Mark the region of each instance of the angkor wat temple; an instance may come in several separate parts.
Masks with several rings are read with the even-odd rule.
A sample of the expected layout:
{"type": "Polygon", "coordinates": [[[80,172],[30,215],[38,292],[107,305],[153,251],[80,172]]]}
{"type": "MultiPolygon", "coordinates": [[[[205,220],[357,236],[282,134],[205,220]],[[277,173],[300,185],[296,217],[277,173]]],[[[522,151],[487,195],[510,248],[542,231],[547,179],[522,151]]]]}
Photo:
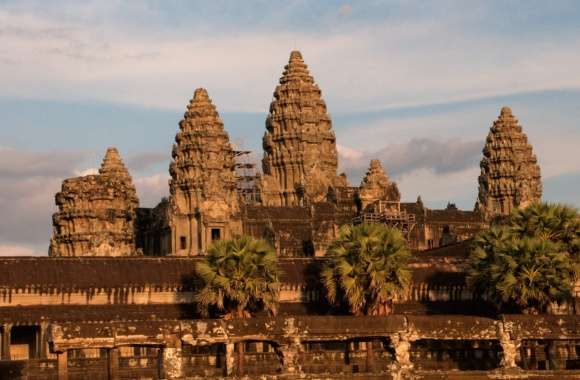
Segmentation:
{"type": "Polygon", "coordinates": [[[59,210],[54,215],[49,257],[0,258],[0,378],[47,379],[166,379],[235,377],[295,379],[300,378],[535,379],[580,377],[580,327],[576,304],[569,304],[549,315],[499,315],[466,286],[465,264],[469,254],[470,239],[492,221],[541,198],[542,188],[539,166],[520,124],[507,106],[490,128],[483,150],[478,198],[473,210],[459,210],[452,204],[440,210],[426,208],[421,201],[403,203],[397,185],[385,172],[389,163],[372,160],[359,186],[353,186],[345,174],[339,174],[336,140],[322,94],[298,51],[293,51],[277,86],[266,118],[261,173],[245,159],[248,152],[235,150],[206,89],[196,89],[177,131],[170,167],[169,196],[153,208],[140,208],[133,181],[116,148],[108,148],[98,174],[66,179],[55,199],[59,210]],[[413,282],[405,298],[396,302],[393,315],[382,317],[357,317],[333,314],[324,297],[318,274],[326,248],[343,224],[384,223],[401,229],[414,253],[412,261],[413,282]],[[215,240],[229,238],[240,233],[267,240],[276,250],[283,273],[279,316],[234,320],[199,319],[193,299],[194,264],[215,240]],[[377,360],[371,367],[364,359],[367,348],[373,346],[377,360]],[[241,346],[245,358],[241,367],[237,353],[241,346]]]}

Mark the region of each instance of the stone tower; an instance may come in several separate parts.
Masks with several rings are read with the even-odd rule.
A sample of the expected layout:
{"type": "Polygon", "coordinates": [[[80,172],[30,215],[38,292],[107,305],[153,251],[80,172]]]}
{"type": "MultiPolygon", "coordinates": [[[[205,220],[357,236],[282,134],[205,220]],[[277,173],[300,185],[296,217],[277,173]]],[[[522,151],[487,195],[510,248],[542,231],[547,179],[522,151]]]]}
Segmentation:
{"type": "Polygon", "coordinates": [[[390,181],[378,159],[371,160],[369,168],[361,183],[358,193],[358,197],[361,203],[361,209],[364,210],[371,204],[377,201],[387,201],[396,203],[400,202],[400,193],[397,184],[390,181]]]}
{"type": "Polygon", "coordinates": [[[310,74],[300,52],[293,51],[273,95],[273,99],[266,122],[266,130],[263,140],[264,156],[262,162],[264,175],[262,179],[262,199],[265,204],[275,206],[295,206],[310,202],[325,201],[329,189],[345,181],[337,177],[337,154],[335,138],[330,117],[327,112],[326,105],[321,96],[321,91],[310,74]]]}
{"type": "Polygon", "coordinates": [[[525,207],[531,203],[540,200],[542,192],[542,186],[539,165],[527,138],[517,120],[509,107],[502,107],[500,116],[493,124],[487,137],[483,152],[483,158],[480,163],[481,171],[479,178],[479,193],[476,208],[488,219],[497,216],[508,216],[514,208],[525,207]]]}
{"type": "Polygon", "coordinates": [[[170,165],[170,202],[171,252],[175,255],[197,255],[205,252],[213,240],[227,238],[242,231],[236,187],[234,152],[221,120],[205,89],[201,88],[196,90],[179,125],[180,129],[176,135],[172,153],[173,160],[170,165]]]}
{"type": "Polygon", "coordinates": [[[51,239],[49,252],[49,256],[127,256],[136,254],[134,229],[135,217],[135,211],[139,204],[135,188],[130,175],[123,163],[116,148],[108,148],[100,169],[99,174],[67,179],[63,181],[62,188],[55,198],[58,211],[53,216],[53,235],[51,239]]]}

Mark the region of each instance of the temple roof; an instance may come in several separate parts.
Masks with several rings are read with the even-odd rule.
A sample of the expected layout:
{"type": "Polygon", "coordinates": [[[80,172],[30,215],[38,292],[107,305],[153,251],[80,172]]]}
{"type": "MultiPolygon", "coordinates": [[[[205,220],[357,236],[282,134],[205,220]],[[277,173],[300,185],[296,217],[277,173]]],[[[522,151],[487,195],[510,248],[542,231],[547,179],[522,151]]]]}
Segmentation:
{"type": "Polygon", "coordinates": [[[125,166],[122,160],[118,151],[115,147],[108,147],[102,162],[101,167],[99,170],[99,174],[104,175],[113,175],[121,177],[130,180],[131,178],[128,171],[125,166]]]}
{"type": "Polygon", "coordinates": [[[335,137],[325,103],[322,97],[320,89],[309,72],[300,52],[292,51],[274,93],[266,123],[266,132],[263,138],[264,155],[262,163],[264,178],[263,200],[265,204],[293,206],[301,204],[301,198],[316,199],[314,203],[325,197],[318,189],[327,190],[337,179],[337,155],[335,137]],[[300,187],[304,192],[298,191],[300,187]]]}
{"type": "MultiPolygon", "coordinates": [[[[147,286],[170,288],[190,288],[193,284],[195,262],[201,258],[174,257],[22,257],[1,257],[0,262],[0,289],[18,289],[31,288],[43,291],[50,289],[59,289],[64,292],[94,288],[108,289],[125,288],[136,288],[147,286]]],[[[301,284],[308,285],[317,282],[319,271],[324,260],[320,258],[280,258],[279,263],[283,273],[281,281],[287,284],[301,284]]],[[[424,256],[428,263],[433,261],[428,257],[456,256],[465,257],[465,250],[469,243],[459,243],[455,245],[432,250],[427,253],[414,255],[414,261],[421,262],[424,256]]],[[[413,269],[415,278],[422,281],[441,269],[434,268],[413,269]]],[[[464,274],[455,273],[451,275],[455,283],[464,274]]]]}
{"type": "Polygon", "coordinates": [[[483,157],[480,164],[481,172],[479,179],[479,192],[476,207],[489,218],[499,215],[509,215],[513,208],[524,207],[533,202],[540,200],[542,191],[540,171],[536,157],[525,133],[509,107],[502,107],[499,116],[490,129],[483,151],[483,157]]]}

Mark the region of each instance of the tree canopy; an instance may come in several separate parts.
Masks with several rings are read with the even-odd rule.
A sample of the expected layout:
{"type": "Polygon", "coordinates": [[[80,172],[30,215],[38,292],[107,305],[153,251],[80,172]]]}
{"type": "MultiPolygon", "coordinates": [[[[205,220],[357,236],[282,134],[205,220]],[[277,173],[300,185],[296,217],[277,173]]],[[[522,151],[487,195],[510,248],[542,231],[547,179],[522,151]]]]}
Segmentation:
{"type": "Polygon", "coordinates": [[[478,293],[493,302],[501,309],[511,310],[515,309],[525,313],[534,313],[545,312],[551,303],[559,303],[570,298],[573,286],[578,272],[580,232],[580,218],[577,210],[571,207],[557,204],[535,203],[526,208],[515,210],[504,225],[496,225],[476,236],[470,258],[467,283],[478,293]]]}
{"type": "Polygon", "coordinates": [[[326,254],[326,262],[321,272],[322,280],[327,292],[327,297],[331,304],[345,304],[351,313],[358,315],[383,315],[390,314],[393,300],[401,296],[409,286],[411,279],[411,273],[407,266],[410,254],[407,244],[400,231],[382,224],[361,224],[356,226],[349,225],[343,226],[339,232],[339,236],[329,247],[326,254]]]}
{"type": "Polygon", "coordinates": [[[274,316],[277,311],[279,292],[279,279],[280,273],[275,252],[264,240],[257,240],[247,236],[242,236],[227,240],[218,240],[208,250],[208,255],[196,265],[196,272],[199,276],[201,284],[194,297],[203,315],[217,314],[227,318],[244,318],[253,316],[258,312],[264,310],[274,316]]]}

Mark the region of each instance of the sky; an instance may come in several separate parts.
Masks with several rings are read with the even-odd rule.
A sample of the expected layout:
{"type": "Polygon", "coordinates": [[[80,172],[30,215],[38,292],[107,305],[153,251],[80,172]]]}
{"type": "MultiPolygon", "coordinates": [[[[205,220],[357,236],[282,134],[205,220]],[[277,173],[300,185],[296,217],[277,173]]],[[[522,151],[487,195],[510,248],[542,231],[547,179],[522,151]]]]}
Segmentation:
{"type": "Polygon", "coordinates": [[[168,168],[173,140],[188,101],[197,87],[207,88],[236,147],[253,150],[253,158],[259,163],[264,123],[275,87],[292,50],[300,50],[326,101],[336,131],[340,170],[346,172],[352,185],[359,184],[371,158],[379,158],[390,177],[399,184],[403,200],[414,201],[419,194],[428,207],[438,208],[454,201],[460,208],[472,209],[476,198],[481,150],[490,127],[504,105],[510,106],[529,138],[541,166],[545,200],[580,206],[580,7],[579,1],[356,1],[255,1],[130,1],[0,0],[0,229],[0,255],[46,255],[51,231],[51,216],[55,211],[54,196],[64,178],[95,172],[108,145],[117,147],[131,172],[143,207],[153,207],[168,191],[168,168]]]}

